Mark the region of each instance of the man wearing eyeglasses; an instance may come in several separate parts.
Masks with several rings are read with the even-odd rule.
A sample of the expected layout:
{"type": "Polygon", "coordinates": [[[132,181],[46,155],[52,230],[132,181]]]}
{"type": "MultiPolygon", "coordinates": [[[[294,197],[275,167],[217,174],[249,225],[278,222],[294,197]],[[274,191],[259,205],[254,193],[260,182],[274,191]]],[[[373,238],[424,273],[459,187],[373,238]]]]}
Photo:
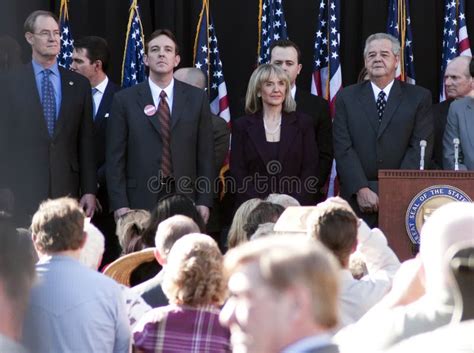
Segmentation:
{"type": "Polygon", "coordinates": [[[88,80],[80,75],[58,67],[57,56],[60,50],[60,32],[58,20],[54,14],[46,11],[35,11],[29,15],[24,24],[25,37],[32,49],[32,62],[0,78],[0,86],[3,92],[0,96],[0,162],[1,169],[0,186],[12,190],[15,204],[14,214],[18,224],[27,226],[41,201],[68,195],[78,198],[87,215],[91,217],[95,209],[96,176],[92,112],[91,89],[88,80]]]}

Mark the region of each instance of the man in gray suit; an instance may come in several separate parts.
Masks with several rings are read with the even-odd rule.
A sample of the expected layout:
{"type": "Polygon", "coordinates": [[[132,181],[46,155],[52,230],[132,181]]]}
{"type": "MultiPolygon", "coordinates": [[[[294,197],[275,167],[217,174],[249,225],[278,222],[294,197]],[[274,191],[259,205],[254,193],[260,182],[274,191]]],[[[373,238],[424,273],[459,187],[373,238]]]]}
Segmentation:
{"type": "Polygon", "coordinates": [[[161,197],[174,192],[185,194],[195,200],[196,206],[206,222],[209,216],[209,209],[212,205],[213,195],[210,185],[215,176],[212,126],[208,98],[204,91],[174,79],[173,71],[180,61],[179,50],[175,36],[168,30],[155,30],[146,43],[145,65],[149,68],[149,76],[148,80],[115,94],[107,129],[106,154],[106,174],[111,210],[115,211],[116,219],[132,208],[153,209],[161,197]]]}
{"type": "Polygon", "coordinates": [[[470,86],[470,91],[466,96],[455,101],[451,104],[449,109],[446,126],[443,139],[443,165],[444,169],[451,170],[455,169],[455,154],[454,139],[458,139],[459,147],[459,155],[458,166],[459,170],[474,170],[474,84],[472,76],[474,75],[474,63],[471,59],[469,69],[470,73],[470,77],[468,82],[470,86]]]}
{"type": "Polygon", "coordinates": [[[426,140],[425,165],[430,161],[433,147],[433,125],[431,111],[431,93],[426,89],[395,80],[396,70],[399,63],[400,43],[392,36],[382,32],[368,36],[364,50],[365,66],[369,76],[368,81],[344,88],[338,95],[336,101],[336,112],[333,128],[333,139],[336,162],[341,188],[341,196],[349,202],[354,210],[371,226],[376,226],[379,201],[378,192],[378,170],[383,169],[418,169],[420,165],[420,140],[426,140]]]}
{"type": "Polygon", "coordinates": [[[331,342],[331,332],[338,323],[338,266],[335,258],[318,242],[303,236],[281,235],[277,237],[265,237],[249,242],[231,250],[226,255],[224,266],[230,276],[228,284],[230,295],[220,314],[220,322],[231,330],[231,340],[234,352],[257,353],[283,352],[304,353],[339,353],[338,347],[331,342]]]}
{"type": "Polygon", "coordinates": [[[67,195],[78,198],[88,217],[92,216],[96,207],[95,196],[97,183],[94,153],[94,128],[92,118],[91,89],[88,80],[78,74],[57,66],[57,56],[60,50],[60,31],[57,17],[50,12],[39,10],[30,14],[24,24],[25,37],[32,50],[32,62],[13,71],[0,79],[0,86],[3,90],[0,96],[0,161],[0,188],[5,187],[10,190],[13,195],[15,203],[14,215],[18,224],[28,227],[33,214],[43,200],[67,195]]]}

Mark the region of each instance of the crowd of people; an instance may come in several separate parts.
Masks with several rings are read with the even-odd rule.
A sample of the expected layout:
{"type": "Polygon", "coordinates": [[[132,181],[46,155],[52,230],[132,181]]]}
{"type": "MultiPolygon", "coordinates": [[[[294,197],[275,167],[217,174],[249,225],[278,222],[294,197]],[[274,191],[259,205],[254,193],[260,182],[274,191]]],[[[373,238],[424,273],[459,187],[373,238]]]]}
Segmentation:
{"type": "Polygon", "coordinates": [[[400,60],[400,44],[393,36],[381,32],[368,36],[364,50],[365,69],[359,83],[342,89],[337,96],[334,121],[329,116],[328,102],[295,86],[302,67],[300,49],[290,40],[274,41],[270,48],[270,63],[259,65],[249,79],[242,116],[233,119],[231,132],[224,120],[210,113],[206,77],[199,68],[178,68],[181,59],[178,42],[171,30],[157,29],[146,40],[144,60],[149,75],[144,82],[123,90],[106,76],[110,54],[105,39],[93,36],[77,39],[69,71],[57,65],[61,33],[56,15],[40,10],[30,14],[24,24],[25,38],[33,50],[31,63],[0,72],[0,86],[8,88],[0,97],[0,223],[0,353],[92,352],[243,352],[254,353],[411,352],[425,344],[432,351],[474,351],[468,332],[473,325],[471,292],[459,278],[474,274],[474,203],[454,202],[436,209],[422,227],[419,256],[401,263],[390,247],[384,234],[378,227],[378,170],[438,168],[461,170],[474,170],[473,61],[463,56],[449,62],[444,76],[448,101],[433,105],[429,90],[394,79],[400,60]],[[335,159],[341,197],[326,198],[326,187],[335,159]],[[230,168],[228,176],[217,177],[230,149],[230,168]]]}

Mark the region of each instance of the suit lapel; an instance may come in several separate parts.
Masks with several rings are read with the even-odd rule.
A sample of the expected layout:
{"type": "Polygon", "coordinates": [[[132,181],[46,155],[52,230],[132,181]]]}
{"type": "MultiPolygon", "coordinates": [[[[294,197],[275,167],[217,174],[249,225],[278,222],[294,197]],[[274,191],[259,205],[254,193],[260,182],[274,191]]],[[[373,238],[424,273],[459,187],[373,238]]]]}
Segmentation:
{"type": "Polygon", "coordinates": [[[60,67],[59,70],[60,74],[61,90],[61,101],[60,108],[57,121],[54,130],[53,139],[59,135],[62,128],[64,124],[67,119],[68,113],[68,107],[74,106],[72,103],[75,98],[74,89],[77,83],[74,77],[70,76],[68,71],[60,67]]]}
{"type": "Polygon", "coordinates": [[[264,131],[263,119],[262,115],[258,114],[253,115],[250,126],[248,128],[248,134],[251,140],[256,147],[257,152],[266,166],[272,159],[272,155],[269,147],[266,142],[265,129],[264,131]]]}
{"type": "Polygon", "coordinates": [[[173,102],[171,118],[171,129],[173,129],[176,124],[183,114],[184,108],[186,106],[187,96],[183,85],[180,81],[176,80],[174,81],[173,98],[173,102]]]}
{"type": "Polygon", "coordinates": [[[296,124],[296,120],[297,118],[295,113],[288,113],[282,112],[282,121],[281,128],[279,149],[278,156],[281,163],[284,159],[290,148],[298,132],[296,124]]]}
{"type": "Polygon", "coordinates": [[[399,81],[395,80],[390,92],[385,110],[378,130],[377,139],[381,136],[389,124],[394,115],[394,114],[398,107],[401,101],[402,92],[399,81]]]}
{"type": "Polygon", "coordinates": [[[370,125],[373,129],[376,134],[379,128],[378,117],[374,95],[371,84],[368,80],[367,82],[362,85],[361,90],[361,94],[359,98],[361,105],[365,112],[365,114],[361,114],[367,119],[370,125]]]}
{"type": "Polygon", "coordinates": [[[468,137],[469,142],[471,147],[470,149],[474,150],[474,100],[470,97],[469,100],[466,105],[466,109],[463,110],[463,115],[464,125],[462,129],[459,130],[464,130],[468,137]]]}
{"type": "Polygon", "coordinates": [[[104,92],[99,106],[96,114],[95,121],[94,121],[96,126],[99,126],[104,119],[105,118],[105,114],[109,113],[107,108],[110,108],[111,104],[111,101],[116,90],[113,83],[109,80],[109,81],[104,92]]]}
{"type": "Polygon", "coordinates": [[[23,82],[20,82],[20,87],[25,90],[26,96],[32,97],[31,106],[27,108],[31,113],[33,119],[38,119],[38,125],[40,128],[42,134],[49,139],[49,135],[44,115],[40,97],[36,83],[36,80],[32,64],[31,62],[30,64],[26,65],[26,69],[24,72],[23,82]]]}
{"type": "Polygon", "coordinates": [[[154,106],[154,103],[148,81],[146,81],[139,84],[138,91],[138,101],[140,112],[151,124],[155,129],[160,137],[161,139],[161,134],[159,121],[157,113],[150,116],[146,115],[144,111],[146,106],[150,105],[154,106]]]}

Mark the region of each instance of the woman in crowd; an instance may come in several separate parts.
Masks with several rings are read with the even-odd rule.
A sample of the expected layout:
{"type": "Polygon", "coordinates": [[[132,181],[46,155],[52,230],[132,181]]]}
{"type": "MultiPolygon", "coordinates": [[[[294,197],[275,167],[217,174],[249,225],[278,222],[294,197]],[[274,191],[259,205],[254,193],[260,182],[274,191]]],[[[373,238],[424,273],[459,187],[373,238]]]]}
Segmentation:
{"type": "Polygon", "coordinates": [[[223,272],[223,257],[216,243],[210,236],[195,233],[186,235],[178,240],[173,246],[168,256],[168,261],[163,281],[163,290],[169,301],[170,305],[153,309],[144,315],[134,328],[133,336],[136,352],[190,352],[209,353],[230,352],[229,331],[220,325],[218,316],[226,293],[226,284],[223,272]]]}
{"type": "Polygon", "coordinates": [[[313,126],[311,120],[308,116],[295,112],[296,104],[291,95],[290,82],[288,76],[280,67],[269,64],[259,66],[253,73],[249,82],[246,97],[245,108],[247,115],[236,120],[233,124],[230,169],[232,175],[236,182],[237,189],[236,196],[236,207],[252,197],[264,198],[272,193],[283,193],[293,196],[303,205],[309,205],[314,202],[312,193],[316,192],[317,180],[316,176],[318,155],[313,126]]]}

